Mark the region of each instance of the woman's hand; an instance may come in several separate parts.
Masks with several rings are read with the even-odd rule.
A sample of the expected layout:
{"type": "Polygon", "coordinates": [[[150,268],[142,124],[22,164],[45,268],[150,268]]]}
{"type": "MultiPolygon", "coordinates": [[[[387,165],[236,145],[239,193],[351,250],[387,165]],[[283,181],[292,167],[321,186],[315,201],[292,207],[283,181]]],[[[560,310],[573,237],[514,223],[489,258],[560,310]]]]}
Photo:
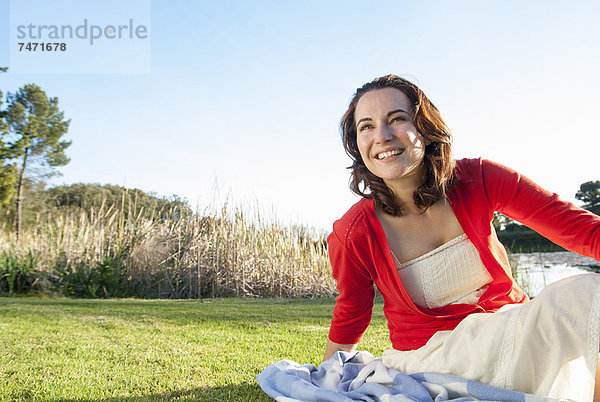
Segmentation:
{"type": "Polygon", "coordinates": [[[324,355],[323,361],[328,360],[335,352],[339,351],[343,351],[350,352],[354,351],[357,345],[358,344],[340,344],[333,342],[332,341],[328,339],[328,341],[324,355]]]}

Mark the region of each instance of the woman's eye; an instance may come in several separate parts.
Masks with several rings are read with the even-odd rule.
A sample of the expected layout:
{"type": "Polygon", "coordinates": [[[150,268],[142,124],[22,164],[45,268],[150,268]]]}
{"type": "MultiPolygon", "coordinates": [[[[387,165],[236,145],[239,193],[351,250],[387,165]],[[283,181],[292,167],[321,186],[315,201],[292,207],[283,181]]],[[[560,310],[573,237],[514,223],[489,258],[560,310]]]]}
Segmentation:
{"type": "Polygon", "coordinates": [[[400,121],[406,121],[406,118],[403,116],[398,116],[394,117],[391,121],[393,122],[400,121]]]}
{"type": "Polygon", "coordinates": [[[370,124],[365,124],[359,127],[359,132],[365,131],[364,130],[372,127],[372,125],[370,124]]]}

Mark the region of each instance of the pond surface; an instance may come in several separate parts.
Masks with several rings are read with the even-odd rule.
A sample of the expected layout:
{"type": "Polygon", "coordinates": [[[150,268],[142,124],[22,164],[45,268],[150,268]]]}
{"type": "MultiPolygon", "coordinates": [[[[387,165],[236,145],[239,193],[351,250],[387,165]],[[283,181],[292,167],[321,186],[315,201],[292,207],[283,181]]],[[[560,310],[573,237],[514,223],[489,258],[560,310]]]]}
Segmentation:
{"type": "Polygon", "coordinates": [[[528,293],[530,297],[535,297],[546,285],[574,275],[593,272],[600,273],[600,263],[592,258],[588,257],[584,257],[572,252],[551,252],[543,253],[514,253],[509,255],[514,278],[521,287],[528,293]]]}

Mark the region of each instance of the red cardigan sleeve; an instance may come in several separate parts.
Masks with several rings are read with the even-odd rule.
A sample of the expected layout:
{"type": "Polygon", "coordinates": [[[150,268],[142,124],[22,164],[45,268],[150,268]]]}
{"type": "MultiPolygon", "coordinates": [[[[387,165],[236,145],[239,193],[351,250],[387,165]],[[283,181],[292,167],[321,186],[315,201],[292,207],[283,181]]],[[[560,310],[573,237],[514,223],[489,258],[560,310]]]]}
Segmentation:
{"type": "Polygon", "coordinates": [[[354,259],[334,231],[328,238],[328,248],[332,269],[332,273],[337,282],[337,288],[339,292],[334,309],[332,321],[329,333],[329,340],[341,344],[355,344],[359,343],[371,320],[374,296],[373,282],[369,272],[354,259]]]}
{"type": "Polygon", "coordinates": [[[557,244],[571,251],[600,260],[600,217],[592,213],[560,199],[558,195],[542,188],[528,178],[509,168],[497,163],[480,158],[480,167],[486,194],[492,210],[498,211],[522,223],[557,244]]]}

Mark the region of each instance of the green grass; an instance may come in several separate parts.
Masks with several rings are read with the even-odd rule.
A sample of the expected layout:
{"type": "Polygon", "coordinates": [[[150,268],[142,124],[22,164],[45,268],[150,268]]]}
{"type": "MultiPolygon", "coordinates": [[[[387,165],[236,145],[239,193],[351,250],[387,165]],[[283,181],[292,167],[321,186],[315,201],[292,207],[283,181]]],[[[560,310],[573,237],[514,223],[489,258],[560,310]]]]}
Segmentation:
{"type": "MultiPolygon", "coordinates": [[[[15,400],[88,401],[161,401],[165,400],[244,401],[270,401],[253,379],[266,366],[278,360],[285,359],[318,365],[324,352],[334,299],[301,300],[273,299],[139,300],[129,299],[89,300],[18,297],[14,298],[0,298],[0,401],[15,400]]],[[[386,323],[382,310],[382,301],[377,299],[372,323],[359,348],[378,355],[390,346],[386,323]]]]}

